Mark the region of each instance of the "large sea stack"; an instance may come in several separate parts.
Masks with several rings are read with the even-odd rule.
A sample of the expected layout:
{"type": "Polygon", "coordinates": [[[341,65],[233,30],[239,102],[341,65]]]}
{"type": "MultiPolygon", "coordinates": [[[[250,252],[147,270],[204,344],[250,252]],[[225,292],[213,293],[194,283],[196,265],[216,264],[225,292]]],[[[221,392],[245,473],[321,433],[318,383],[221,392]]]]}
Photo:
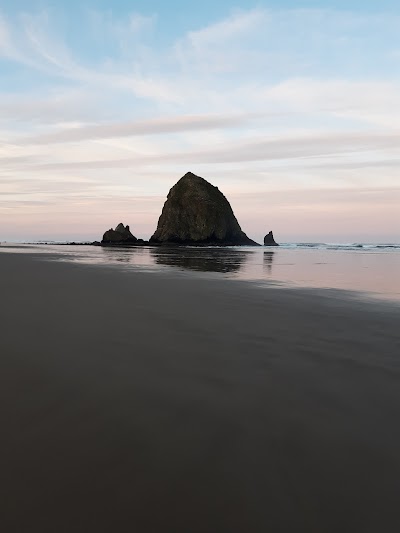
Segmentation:
{"type": "Polygon", "coordinates": [[[130,231],[129,225],[125,226],[121,223],[114,229],[110,229],[103,234],[102,244],[133,244],[138,242],[138,240],[130,231]]]}
{"type": "Polygon", "coordinates": [[[149,241],[155,243],[167,243],[197,245],[258,245],[242,231],[229,203],[223,194],[215,187],[201,177],[189,172],[178,181],[170,190],[158,222],[157,230],[149,241]]]}

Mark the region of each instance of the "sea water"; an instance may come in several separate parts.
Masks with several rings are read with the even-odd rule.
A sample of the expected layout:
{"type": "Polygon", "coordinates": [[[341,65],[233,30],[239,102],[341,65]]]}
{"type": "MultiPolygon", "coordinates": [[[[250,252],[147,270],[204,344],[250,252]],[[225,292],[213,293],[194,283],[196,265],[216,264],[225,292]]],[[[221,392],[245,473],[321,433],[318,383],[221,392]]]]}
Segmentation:
{"type": "Polygon", "coordinates": [[[108,265],[131,271],[140,270],[154,273],[168,270],[182,275],[192,273],[197,275],[214,276],[257,282],[260,287],[281,286],[338,289],[362,293],[382,298],[400,301],[400,244],[370,244],[350,243],[346,244],[324,243],[287,243],[277,247],[150,247],[146,246],[134,247],[106,247],[86,245],[71,245],[59,243],[41,244],[1,244],[0,253],[29,253],[40,254],[51,260],[97,265],[108,265]]]}

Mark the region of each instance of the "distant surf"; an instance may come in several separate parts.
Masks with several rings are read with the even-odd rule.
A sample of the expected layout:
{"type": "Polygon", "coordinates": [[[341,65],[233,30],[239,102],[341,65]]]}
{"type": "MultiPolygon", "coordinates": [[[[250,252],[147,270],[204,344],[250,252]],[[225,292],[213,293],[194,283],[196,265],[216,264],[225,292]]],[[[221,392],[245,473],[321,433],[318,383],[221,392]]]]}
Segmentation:
{"type": "Polygon", "coordinates": [[[321,250],[337,250],[344,251],[348,250],[351,251],[366,250],[400,250],[400,244],[390,243],[385,244],[385,243],[318,243],[311,243],[306,242],[302,243],[281,243],[280,246],[285,248],[294,249],[298,248],[302,249],[307,248],[313,248],[321,250]]]}

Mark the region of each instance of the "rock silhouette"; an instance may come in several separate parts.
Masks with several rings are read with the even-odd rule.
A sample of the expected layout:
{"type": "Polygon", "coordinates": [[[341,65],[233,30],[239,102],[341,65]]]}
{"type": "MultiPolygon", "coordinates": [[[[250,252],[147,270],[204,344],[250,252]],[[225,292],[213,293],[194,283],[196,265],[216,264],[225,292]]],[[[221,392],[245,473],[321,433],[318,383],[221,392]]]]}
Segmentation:
{"type": "Polygon", "coordinates": [[[149,243],[166,243],[200,245],[258,245],[243,232],[226,197],[215,187],[204,179],[189,172],[178,181],[170,190],[158,222],[157,230],[151,238],[149,243]]]}
{"type": "Polygon", "coordinates": [[[125,226],[121,223],[113,230],[112,228],[105,232],[102,240],[102,244],[116,244],[137,243],[138,240],[130,231],[129,225],[125,226]]]}
{"type": "Polygon", "coordinates": [[[279,246],[279,244],[275,242],[274,238],[273,233],[271,230],[264,238],[264,245],[267,246],[279,246]]]}

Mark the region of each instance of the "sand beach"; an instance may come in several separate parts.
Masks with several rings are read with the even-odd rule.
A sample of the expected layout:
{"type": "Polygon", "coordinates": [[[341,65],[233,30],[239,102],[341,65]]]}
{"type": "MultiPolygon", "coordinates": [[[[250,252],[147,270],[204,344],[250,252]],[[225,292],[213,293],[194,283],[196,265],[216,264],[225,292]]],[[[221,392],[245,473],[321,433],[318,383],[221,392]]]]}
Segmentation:
{"type": "Polygon", "coordinates": [[[1,439],[0,478],[2,531],[10,532],[252,532],[394,532],[400,530],[398,498],[400,491],[400,307],[395,303],[357,299],[342,291],[274,288],[262,290],[250,282],[159,272],[126,271],[115,266],[93,266],[54,261],[37,254],[4,253],[0,255],[1,302],[0,369],[1,439]]]}

